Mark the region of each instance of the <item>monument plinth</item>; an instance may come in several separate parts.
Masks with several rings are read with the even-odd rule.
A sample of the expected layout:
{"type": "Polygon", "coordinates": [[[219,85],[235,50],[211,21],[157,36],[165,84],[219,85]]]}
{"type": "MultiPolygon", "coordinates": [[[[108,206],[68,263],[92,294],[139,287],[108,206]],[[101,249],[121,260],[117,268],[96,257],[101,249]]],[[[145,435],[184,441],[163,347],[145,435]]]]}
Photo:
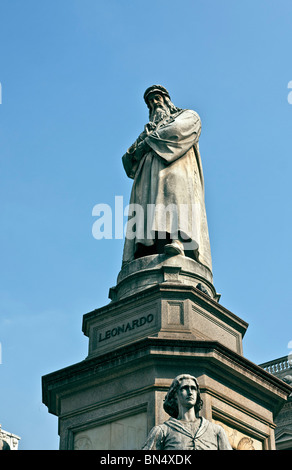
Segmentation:
{"type": "Polygon", "coordinates": [[[175,427],[183,431],[190,437],[182,442],[181,437],[165,433],[159,448],[173,449],[172,445],[182,445],[181,449],[197,449],[216,448],[216,436],[220,436],[221,448],[244,449],[275,449],[275,418],[292,390],[290,386],[243,357],[242,340],[247,329],[247,323],[219,303],[220,297],[213,284],[212,266],[204,198],[204,183],[198,143],[201,125],[199,116],[193,111],[179,109],[172,104],[166,88],[156,85],[146,90],[144,97],[148,107],[150,120],[138,138],[122,158],[127,175],[134,179],[131,201],[135,205],[136,215],[130,214],[121,270],[115,286],[109,290],[109,304],[83,315],[83,332],[88,338],[88,355],[83,361],[43,377],[43,401],[59,419],[60,449],[134,450],[142,448],[151,429],[166,422],[169,417],[163,407],[164,399],[175,377],[185,374],[189,377],[173,395],[180,407],[175,427]],[[198,417],[184,387],[191,389],[192,379],[200,393],[203,405],[198,417]],[[206,430],[204,439],[195,441],[206,430]]]}
{"type": "Polygon", "coordinates": [[[133,260],[124,266],[119,273],[116,286],[110,289],[109,296],[113,301],[121,300],[135,293],[143,291],[152,286],[165,282],[174,282],[199,289],[218,302],[221,296],[216,291],[213,284],[213,276],[211,271],[206,267],[194,260],[185,256],[179,255],[170,257],[163,254],[157,254],[147,256],[133,260]]]}
{"type": "MultiPolygon", "coordinates": [[[[247,323],[222,306],[209,295],[188,283],[180,282],[178,278],[154,284],[152,278],[147,286],[108,304],[83,316],[83,331],[89,340],[88,356],[81,362],[43,377],[43,400],[50,412],[59,417],[60,449],[93,449],[106,450],[141,449],[151,428],[167,420],[167,415],[163,409],[163,401],[173,378],[185,371],[198,378],[203,402],[202,416],[224,428],[232,448],[274,449],[274,419],[291,391],[291,387],[243,357],[242,340],[248,327],[247,323]]],[[[178,254],[177,263],[181,263],[178,254]]]]}
{"type": "MultiPolygon", "coordinates": [[[[147,337],[172,338],[178,340],[184,339],[195,340],[209,340],[220,341],[223,345],[242,355],[242,340],[248,325],[242,320],[222,306],[210,296],[195,286],[198,280],[192,284],[179,281],[179,268],[174,266],[174,258],[172,258],[172,267],[178,272],[166,272],[166,280],[155,284],[151,278],[148,286],[144,283],[144,288],[133,289],[132,294],[110,303],[106,306],[88,313],[83,318],[83,332],[89,339],[89,357],[96,356],[108,351],[147,337]]],[[[127,287],[123,283],[124,291],[132,292],[127,287]]],[[[147,278],[147,270],[143,277],[143,284],[147,278]]],[[[181,260],[177,259],[178,266],[181,260]]],[[[132,285],[132,278],[129,283],[132,285]]]]}

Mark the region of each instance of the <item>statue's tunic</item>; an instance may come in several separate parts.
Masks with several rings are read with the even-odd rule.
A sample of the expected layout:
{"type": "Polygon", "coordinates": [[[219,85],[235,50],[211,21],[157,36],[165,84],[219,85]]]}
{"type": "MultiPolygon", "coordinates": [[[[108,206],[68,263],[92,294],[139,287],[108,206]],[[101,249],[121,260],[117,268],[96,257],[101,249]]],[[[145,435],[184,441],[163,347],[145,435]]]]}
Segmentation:
{"type": "MultiPolygon", "coordinates": [[[[123,165],[128,176],[134,179],[130,201],[130,205],[139,204],[143,211],[138,211],[133,215],[136,225],[136,232],[134,237],[128,232],[126,237],[123,256],[123,262],[128,262],[134,259],[137,243],[141,243],[147,246],[153,245],[154,232],[167,232],[172,235],[177,230],[181,232],[185,238],[195,242],[190,249],[194,251],[195,259],[206,266],[212,271],[210,247],[204,196],[204,182],[198,142],[201,131],[201,122],[197,113],[191,110],[181,110],[163,120],[145,139],[151,150],[144,154],[138,162],[135,156],[138,141],[131,147],[123,157],[123,165]],[[177,212],[164,210],[168,207],[177,207],[177,212]],[[155,205],[155,211],[148,210],[155,205]]],[[[131,220],[129,215],[128,227],[131,220]]]]}
{"type": "Polygon", "coordinates": [[[146,442],[142,450],[232,450],[231,446],[224,430],[221,426],[211,422],[203,418],[198,418],[202,420],[197,431],[194,435],[185,427],[181,421],[174,418],[171,418],[163,424],[154,427],[150,432],[146,442]]]}

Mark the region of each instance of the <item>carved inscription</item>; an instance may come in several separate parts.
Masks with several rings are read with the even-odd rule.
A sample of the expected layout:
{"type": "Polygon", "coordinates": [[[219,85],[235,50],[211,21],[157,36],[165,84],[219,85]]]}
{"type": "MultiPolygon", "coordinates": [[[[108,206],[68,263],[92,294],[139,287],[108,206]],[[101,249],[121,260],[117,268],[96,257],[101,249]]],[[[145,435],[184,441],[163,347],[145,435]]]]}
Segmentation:
{"type": "Polygon", "coordinates": [[[151,313],[146,316],[142,316],[129,322],[125,323],[122,324],[111,329],[109,329],[102,333],[100,332],[98,336],[98,342],[100,342],[105,341],[120,335],[144,326],[154,321],[154,315],[151,313]]]}

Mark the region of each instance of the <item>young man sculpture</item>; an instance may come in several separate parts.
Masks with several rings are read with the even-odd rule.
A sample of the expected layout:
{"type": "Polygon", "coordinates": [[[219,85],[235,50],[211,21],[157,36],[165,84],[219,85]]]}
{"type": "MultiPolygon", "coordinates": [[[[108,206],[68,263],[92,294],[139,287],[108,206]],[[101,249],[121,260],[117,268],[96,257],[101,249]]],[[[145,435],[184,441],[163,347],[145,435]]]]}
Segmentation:
{"type": "Polygon", "coordinates": [[[164,405],[164,410],[172,417],[161,425],[156,426],[151,430],[143,449],[144,450],[233,450],[222,427],[199,416],[199,412],[202,407],[203,403],[200,396],[199,386],[196,378],[190,375],[184,374],[174,379],[165,398],[164,405]]]}

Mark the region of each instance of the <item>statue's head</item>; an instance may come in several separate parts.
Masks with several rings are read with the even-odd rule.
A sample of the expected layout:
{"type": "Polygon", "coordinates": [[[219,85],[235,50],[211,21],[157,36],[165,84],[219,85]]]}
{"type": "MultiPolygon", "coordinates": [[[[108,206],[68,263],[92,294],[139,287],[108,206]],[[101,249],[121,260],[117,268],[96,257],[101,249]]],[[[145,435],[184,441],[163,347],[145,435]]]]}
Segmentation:
{"type": "Polygon", "coordinates": [[[145,92],[144,95],[144,99],[149,109],[150,106],[149,101],[149,97],[154,94],[158,94],[169,99],[170,99],[170,96],[167,90],[167,89],[160,85],[153,85],[149,87],[148,87],[145,92]]]}
{"type": "Polygon", "coordinates": [[[188,374],[181,374],[174,379],[169,389],[164,401],[163,408],[168,414],[174,418],[178,418],[178,411],[179,413],[177,398],[177,394],[181,386],[183,381],[188,380],[193,382],[196,388],[197,396],[196,402],[194,406],[196,416],[198,416],[201,409],[203,405],[203,402],[200,395],[200,391],[198,382],[195,377],[188,374]]]}
{"type": "Polygon", "coordinates": [[[146,89],[144,95],[144,99],[146,103],[149,110],[149,119],[152,121],[158,121],[165,116],[179,111],[179,108],[175,107],[171,101],[170,96],[166,88],[160,85],[153,85],[146,89]]]}

